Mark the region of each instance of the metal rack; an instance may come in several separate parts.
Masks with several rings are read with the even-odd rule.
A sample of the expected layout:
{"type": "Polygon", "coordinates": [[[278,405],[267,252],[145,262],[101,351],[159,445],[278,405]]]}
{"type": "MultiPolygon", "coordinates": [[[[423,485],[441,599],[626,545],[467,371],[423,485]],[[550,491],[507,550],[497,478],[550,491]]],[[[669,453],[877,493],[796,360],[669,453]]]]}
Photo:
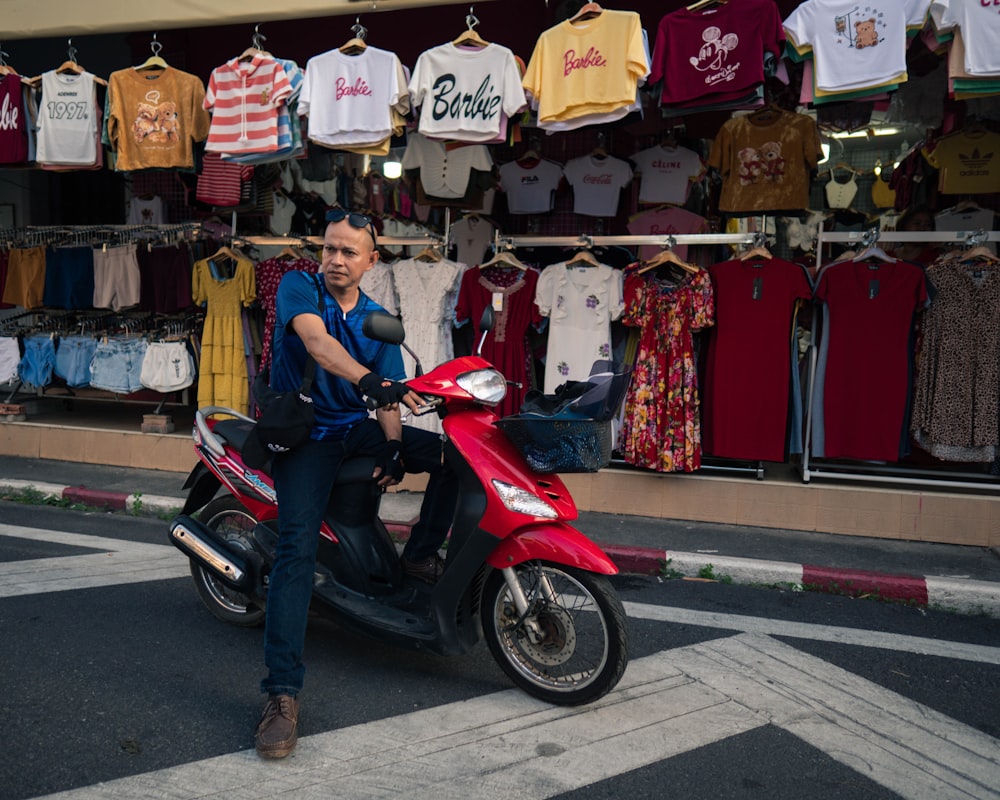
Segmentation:
{"type": "MultiPolygon", "coordinates": [[[[924,469],[882,464],[863,464],[843,465],[822,460],[820,464],[811,463],[813,416],[813,405],[818,357],[818,347],[815,336],[810,346],[805,434],[801,469],[803,483],[810,483],[813,476],[838,480],[953,488],[986,489],[1000,492],[1000,478],[980,473],[924,469]]],[[[988,242],[1000,242],[1000,232],[989,231],[887,232],[881,234],[876,230],[833,233],[819,231],[816,250],[822,260],[823,245],[838,243],[871,246],[878,242],[883,242],[970,245],[988,242]]]]}

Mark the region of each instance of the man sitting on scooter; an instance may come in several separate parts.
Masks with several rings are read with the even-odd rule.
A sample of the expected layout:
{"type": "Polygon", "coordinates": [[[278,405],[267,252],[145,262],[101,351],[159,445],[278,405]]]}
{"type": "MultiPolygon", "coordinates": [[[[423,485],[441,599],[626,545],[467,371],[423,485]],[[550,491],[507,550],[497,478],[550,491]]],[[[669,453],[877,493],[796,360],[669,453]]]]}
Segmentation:
{"type": "Polygon", "coordinates": [[[272,471],[278,504],[280,536],[269,581],[265,630],[265,662],[269,673],[260,686],[269,696],[255,735],[256,750],[262,757],[281,758],[292,752],[297,740],[298,696],[304,681],[303,649],[321,523],[334,478],[344,457],[356,454],[374,454],[377,464],[373,476],[382,487],[398,484],[405,472],[429,472],[421,513],[401,556],[402,571],[413,578],[434,584],[445,567],[438,553],[451,525],[458,496],[458,481],[442,459],[442,440],[434,433],[402,425],[399,402],[416,411],[421,399],[400,382],[405,376],[400,347],[375,341],[362,334],[362,322],[370,312],[383,310],[358,288],[362,277],[378,260],[375,228],[369,216],[337,209],[328,211],[320,275],[292,271],[282,278],[277,295],[271,387],[280,392],[300,387],[308,355],[318,364],[312,392],[316,419],[310,439],[303,445],[274,457],[272,471]],[[365,396],[379,403],[376,419],[370,419],[365,396]],[[320,296],[324,306],[322,318],[317,311],[320,296]]]}

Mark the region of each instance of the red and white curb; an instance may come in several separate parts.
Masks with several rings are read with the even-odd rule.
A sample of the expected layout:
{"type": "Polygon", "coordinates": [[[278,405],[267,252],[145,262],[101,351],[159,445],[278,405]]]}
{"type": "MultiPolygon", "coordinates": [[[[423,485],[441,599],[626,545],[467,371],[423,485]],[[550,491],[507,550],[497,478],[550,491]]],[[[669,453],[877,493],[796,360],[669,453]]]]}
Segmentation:
{"type": "Polygon", "coordinates": [[[918,576],[853,569],[837,568],[708,554],[611,545],[603,547],[622,572],[652,574],[667,571],[689,577],[708,576],[738,584],[784,585],[803,590],[907,602],[970,614],[987,614],[1000,617],[1000,582],[996,582],[944,576],[918,576]]]}
{"type": "Polygon", "coordinates": [[[73,487],[27,480],[11,479],[2,479],[0,483],[0,488],[15,492],[32,491],[48,498],[62,499],[99,508],[128,511],[137,515],[151,515],[179,512],[183,505],[184,500],[176,497],[98,490],[80,486],[73,487]]]}
{"type": "MultiPolygon", "coordinates": [[[[712,577],[737,584],[786,585],[794,589],[907,602],[970,614],[985,614],[1000,617],[1000,583],[947,576],[917,576],[852,569],[832,568],[776,561],[618,545],[600,545],[623,573],[658,574],[664,571],[688,577],[712,577]]],[[[13,479],[0,479],[0,488],[15,492],[29,490],[45,496],[112,510],[120,510],[139,515],[178,514],[185,501],[177,497],[107,491],[13,479]]],[[[384,523],[393,535],[405,540],[414,520],[384,523]]]]}

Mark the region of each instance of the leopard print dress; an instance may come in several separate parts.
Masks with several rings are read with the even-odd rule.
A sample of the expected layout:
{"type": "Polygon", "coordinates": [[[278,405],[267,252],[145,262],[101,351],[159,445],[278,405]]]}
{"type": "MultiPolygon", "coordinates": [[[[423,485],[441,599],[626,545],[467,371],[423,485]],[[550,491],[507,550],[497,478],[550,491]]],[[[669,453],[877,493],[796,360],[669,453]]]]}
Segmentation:
{"type": "Polygon", "coordinates": [[[989,462],[996,458],[1000,444],[998,420],[1000,389],[1000,267],[974,263],[963,263],[959,257],[942,257],[928,269],[928,278],[936,291],[925,317],[919,359],[911,429],[917,443],[933,455],[948,461],[971,462],[989,462]]]}

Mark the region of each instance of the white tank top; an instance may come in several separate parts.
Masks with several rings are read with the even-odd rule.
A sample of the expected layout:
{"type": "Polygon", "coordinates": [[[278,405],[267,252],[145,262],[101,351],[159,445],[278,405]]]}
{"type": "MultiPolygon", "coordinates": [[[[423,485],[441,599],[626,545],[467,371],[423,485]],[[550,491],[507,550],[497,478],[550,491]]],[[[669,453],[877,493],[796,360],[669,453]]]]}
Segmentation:
{"type": "Polygon", "coordinates": [[[90,73],[74,74],[61,74],[51,70],[42,75],[42,92],[38,112],[37,162],[59,164],[93,165],[97,158],[97,123],[94,76],[90,73]]]}
{"type": "Polygon", "coordinates": [[[856,173],[851,172],[849,180],[843,183],[837,181],[835,175],[835,170],[831,170],[831,178],[825,187],[825,193],[829,207],[833,209],[845,209],[849,208],[858,190],[856,179],[856,173]]]}

